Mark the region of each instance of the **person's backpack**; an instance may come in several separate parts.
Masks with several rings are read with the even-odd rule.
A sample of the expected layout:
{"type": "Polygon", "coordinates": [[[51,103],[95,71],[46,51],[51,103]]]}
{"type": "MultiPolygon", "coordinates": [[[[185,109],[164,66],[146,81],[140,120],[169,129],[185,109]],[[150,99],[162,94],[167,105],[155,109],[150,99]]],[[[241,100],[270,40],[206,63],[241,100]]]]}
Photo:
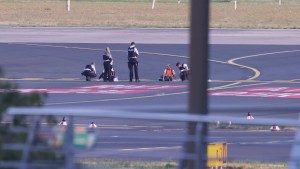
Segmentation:
{"type": "Polygon", "coordinates": [[[115,74],[115,72],[112,68],[110,71],[109,69],[108,76],[108,81],[113,82],[114,82],[115,74]]]}

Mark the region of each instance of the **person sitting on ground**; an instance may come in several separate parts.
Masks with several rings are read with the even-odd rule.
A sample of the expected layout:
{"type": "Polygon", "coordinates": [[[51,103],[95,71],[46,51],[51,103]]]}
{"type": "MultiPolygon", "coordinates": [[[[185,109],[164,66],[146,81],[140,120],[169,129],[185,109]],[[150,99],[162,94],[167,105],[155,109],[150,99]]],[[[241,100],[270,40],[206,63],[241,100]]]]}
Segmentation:
{"type": "Polygon", "coordinates": [[[167,64],[167,65],[162,76],[161,77],[160,81],[171,81],[176,80],[175,72],[174,69],[172,69],[170,64],[167,64]]]}
{"type": "Polygon", "coordinates": [[[177,62],[176,64],[176,68],[177,66],[180,72],[180,78],[182,81],[187,80],[189,79],[188,75],[189,77],[189,69],[188,65],[184,63],[182,64],[179,62],[177,62]]]}
{"type": "Polygon", "coordinates": [[[86,81],[91,81],[91,79],[96,77],[97,75],[96,76],[96,71],[95,62],[92,62],[92,63],[85,66],[85,68],[81,74],[82,75],[86,77],[86,81]]]}

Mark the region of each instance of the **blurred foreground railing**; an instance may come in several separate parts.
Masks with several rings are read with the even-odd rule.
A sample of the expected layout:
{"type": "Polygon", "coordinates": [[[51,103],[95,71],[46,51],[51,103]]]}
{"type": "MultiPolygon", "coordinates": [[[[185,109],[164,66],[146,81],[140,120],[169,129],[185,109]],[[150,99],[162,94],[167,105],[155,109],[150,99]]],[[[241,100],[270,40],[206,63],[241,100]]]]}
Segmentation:
{"type": "MultiPolygon", "coordinates": [[[[293,126],[297,128],[297,132],[295,138],[295,142],[292,148],[289,164],[289,169],[296,169],[300,168],[300,119],[281,119],[261,118],[253,120],[249,120],[245,121],[245,118],[224,116],[220,115],[191,115],[186,112],[186,108],[178,106],[176,107],[172,107],[159,107],[155,108],[151,107],[139,107],[134,109],[127,107],[119,107],[113,108],[109,107],[93,108],[74,108],[70,107],[58,108],[10,108],[7,112],[8,115],[20,115],[43,116],[48,115],[61,116],[65,116],[68,118],[68,122],[66,134],[66,143],[64,149],[67,153],[65,165],[66,169],[71,169],[75,168],[73,159],[74,149],[72,142],[73,138],[73,117],[97,117],[106,118],[129,119],[152,120],[157,121],[196,122],[200,129],[203,123],[215,123],[216,121],[227,122],[229,121],[234,124],[270,125],[293,126]]],[[[218,113],[219,112],[241,112],[244,110],[253,110],[256,112],[262,111],[291,112],[299,113],[300,107],[298,106],[272,106],[268,107],[264,106],[259,107],[237,106],[234,107],[230,106],[218,106],[210,109],[210,112],[218,113]]],[[[187,159],[194,160],[196,166],[198,166],[201,161],[197,160],[200,152],[195,150],[196,154],[183,154],[183,160],[187,159]]],[[[191,139],[195,142],[196,148],[200,146],[196,144],[198,140],[203,138],[197,131],[196,136],[187,138],[187,140],[191,139]]],[[[29,151],[30,147],[28,144],[28,147],[23,150],[29,151]]],[[[25,159],[21,162],[26,166],[25,159]]],[[[183,168],[183,166],[179,164],[179,168],[183,168]]],[[[23,169],[27,167],[19,167],[23,169]]]]}

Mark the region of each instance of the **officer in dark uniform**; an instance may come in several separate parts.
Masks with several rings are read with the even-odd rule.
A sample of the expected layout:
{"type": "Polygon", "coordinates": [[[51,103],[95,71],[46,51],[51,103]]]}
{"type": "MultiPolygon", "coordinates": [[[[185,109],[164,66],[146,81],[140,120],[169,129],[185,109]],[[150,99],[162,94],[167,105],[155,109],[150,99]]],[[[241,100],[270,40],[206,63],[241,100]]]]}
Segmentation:
{"type": "Polygon", "coordinates": [[[135,80],[136,82],[140,82],[138,72],[138,62],[137,58],[139,55],[139,53],[135,45],[135,42],[131,42],[131,44],[128,48],[128,67],[130,72],[129,77],[129,82],[132,82],[133,78],[133,72],[134,70],[135,80]]]}
{"type": "Polygon", "coordinates": [[[95,78],[97,75],[96,76],[96,71],[95,62],[92,62],[92,63],[85,66],[85,68],[81,74],[81,75],[86,76],[86,81],[91,81],[91,78],[95,78]]]}
{"type": "Polygon", "coordinates": [[[177,66],[180,72],[179,77],[180,75],[180,78],[182,81],[190,79],[189,78],[189,69],[188,65],[184,63],[182,64],[179,62],[176,63],[176,68],[177,66]]]}

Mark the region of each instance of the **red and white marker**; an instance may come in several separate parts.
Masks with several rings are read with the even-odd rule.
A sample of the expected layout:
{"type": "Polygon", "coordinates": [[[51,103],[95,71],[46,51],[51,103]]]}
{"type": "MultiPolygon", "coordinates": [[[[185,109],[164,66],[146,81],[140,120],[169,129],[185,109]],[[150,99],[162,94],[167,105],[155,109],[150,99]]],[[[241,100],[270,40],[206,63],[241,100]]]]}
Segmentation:
{"type": "Polygon", "coordinates": [[[93,121],[89,126],[89,128],[97,128],[97,126],[93,121]]]}
{"type": "Polygon", "coordinates": [[[279,126],[275,125],[272,125],[270,129],[272,131],[280,131],[280,130],[279,126]]]}
{"type": "Polygon", "coordinates": [[[67,126],[67,120],[66,122],[65,117],[63,117],[62,121],[60,121],[59,125],[66,126],[67,126]]]}
{"type": "Polygon", "coordinates": [[[248,120],[253,120],[255,118],[250,114],[252,113],[248,112],[247,119],[248,120]]]}

